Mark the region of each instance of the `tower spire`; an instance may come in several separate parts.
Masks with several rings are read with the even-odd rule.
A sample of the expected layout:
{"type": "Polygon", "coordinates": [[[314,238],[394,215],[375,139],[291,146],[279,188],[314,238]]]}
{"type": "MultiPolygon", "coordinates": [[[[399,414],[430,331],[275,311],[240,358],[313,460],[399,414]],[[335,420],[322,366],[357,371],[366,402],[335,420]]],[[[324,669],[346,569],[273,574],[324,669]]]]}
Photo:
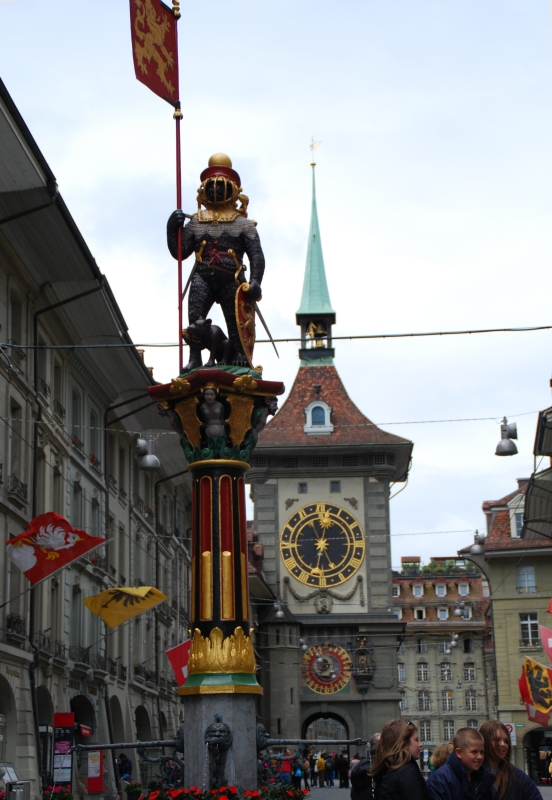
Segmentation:
{"type": "Polygon", "coordinates": [[[315,164],[313,160],[312,166],[312,195],[311,218],[306,263],[300,307],[296,314],[296,320],[301,329],[301,347],[299,353],[302,365],[333,365],[334,350],[331,345],[331,326],[335,324],[336,316],[331,304],[327,282],[322,248],[316,201],[315,164]]]}

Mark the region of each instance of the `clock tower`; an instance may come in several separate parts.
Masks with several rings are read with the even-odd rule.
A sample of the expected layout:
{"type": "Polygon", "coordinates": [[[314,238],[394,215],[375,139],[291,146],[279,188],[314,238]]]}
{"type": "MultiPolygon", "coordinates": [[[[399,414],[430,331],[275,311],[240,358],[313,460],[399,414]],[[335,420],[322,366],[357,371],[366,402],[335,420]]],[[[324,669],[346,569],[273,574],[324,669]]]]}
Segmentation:
{"type": "Polygon", "coordinates": [[[248,475],[252,488],[255,533],[264,550],[263,572],[278,602],[260,617],[256,640],[261,666],[259,680],[264,689],[261,711],[264,724],[273,736],[298,737],[343,733],[343,738],[368,737],[379,731],[386,720],[399,716],[396,653],[404,626],[392,612],[392,588],[389,503],[390,485],[407,481],[413,443],[377,428],[351,401],[335,367],[332,331],[337,316],[331,305],[320,238],[313,163],[311,221],[302,296],[296,319],[301,331],[300,366],[293,386],[282,408],[261,433],[248,475]]]}

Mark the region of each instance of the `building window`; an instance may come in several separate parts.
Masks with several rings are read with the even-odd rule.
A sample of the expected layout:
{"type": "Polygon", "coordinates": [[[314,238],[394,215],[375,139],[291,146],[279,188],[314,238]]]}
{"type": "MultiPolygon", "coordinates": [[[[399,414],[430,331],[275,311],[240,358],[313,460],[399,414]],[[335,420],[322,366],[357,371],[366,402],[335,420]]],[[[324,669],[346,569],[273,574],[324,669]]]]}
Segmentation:
{"type": "Polygon", "coordinates": [[[398,681],[400,682],[404,682],[405,680],[405,673],[404,664],[399,662],[398,667],[398,681]]]}
{"type": "Polygon", "coordinates": [[[319,406],[315,406],[312,410],[312,425],[325,425],[326,417],[325,411],[323,407],[319,406]]]}
{"type": "Polygon", "coordinates": [[[521,536],[523,525],[523,513],[515,513],[515,538],[521,538],[521,536]]]}
{"type": "Polygon", "coordinates": [[[447,641],[440,641],[439,644],[439,653],[441,654],[445,654],[449,648],[449,642],[447,641]]]}
{"type": "Polygon", "coordinates": [[[467,727],[477,729],[478,727],[478,720],[476,719],[468,719],[467,722],[467,727]]]}
{"type": "Polygon", "coordinates": [[[442,693],[442,711],[446,712],[453,711],[454,709],[453,692],[450,690],[444,690],[442,693]]]}
{"type": "Polygon", "coordinates": [[[455,730],[453,720],[444,720],[443,724],[444,736],[444,740],[453,739],[455,730]]]}
{"type": "Polygon", "coordinates": [[[413,587],[413,593],[414,597],[422,597],[424,592],[424,589],[423,584],[419,583],[415,583],[413,587]]]}
{"type": "Polygon", "coordinates": [[[406,710],[406,695],[405,691],[402,691],[400,696],[399,707],[401,712],[406,710]]]}
{"type": "Polygon", "coordinates": [[[520,621],[520,642],[521,646],[537,646],[539,643],[539,636],[537,614],[538,613],[535,612],[531,613],[523,613],[519,615],[520,621]]]}
{"type": "Polygon", "coordinates": [[[74,528],[83,528],[83,497],[82,488],[80,482],[75,481],[73,484],[71,519],[74,528]]]}
{"type": "Polygon", "coordinates": [[[534,566],[522,566],[516,568],[517,576],[517,592],[525,594],[536,592],[535,576],[534,571],[534,566]]]}
{"type": "Polygon", "coordinates": [[[329,460],[327,456],[315,456],[317,457],[313,457],[313,467],[316,468],[323,468],[328,467],[329,463],[329,460]]]}
{"type": "Polygon", "coordinates": [[[416,608],[415,611],[415,619],[418,620],[424,620],[425,618],[425,609],[423,608],[416,608]]]}
{"type": "Polygon", "coordinates": [[[477,697],[475,689],[471,689],[465,692],[465,711],[477,711],[477,697]]]}
{"type": "Polygon", "coordinates": [[[469,584],[467,583],[460,583],[458,586],[458,592],[460,596],[468,596],[469,594],[469,584]]]}
{"type": "Polygon", "coordinates": [[[339,493],[341,492],[341,488],[340,481],[330,481],[330,492],[333,493],[339,493]]]}
{"type": "Polygon", "coordinates": [[[427,652],[427,643],[425,639],[419,639],[417,645],[418,653],[421,654],[426,654],[427,652]]]}
{"type": "Polygon", "coordinates": [[[298,484],[298,493],[302,494],[306,494],[308,490],[308,484],[303,482],[298,484]]]}
{"type": "Polygon", "coordinates": [[[399,654],[404,654],[404,639],[399,645],[397,652],[399,654]]]}
{"type": "Polygon", "coordinates": [[[440,664],[441,681],[448,681],[448,682],[452,681],[452,664],[448,662],[444,662],[440,664]]]}
{"type": "Polygon", "coordinates": [[[282,461],[282,467],[285,468],[293,469],[298,468],[298,458],[290,457],[288,458],[283,458],[282,461]]]}
{"type": "Polygon", "coordinates": [[[393,584],[392,589],[392,596],[395,597],[399,597],[400,595],[400,585],[396,584],[393,584]]]}
{"type": "MultiPolygon", "coordinates": [[[[89,454],[95,457],[97,461],[100,457],[99,436],[100,430],[99,432],[98,417],[96,412],[94,409],[90,409],[89,416],[89,439],[90,445],[89,450],[89,454]]],[[[92,459],[90,459],[93,463],[92,459]]]]}
{"type": "Polygon", "coordinates": [[[436,595],[439,597],[445,597],[446,595],[446,585],[444,584],[437,584],[436,589],[436,595]]]}
{"type": "Polygon", "coordinates": [[[354,467],[358,466],[358,456],[343,456],[342,459],[342,466],[349,467],[354,467]]]}
{"type": "Polygon", "coordinates": [[[472,653],[473,651],[473,647],[472,640],[471,638],[467,638],[463,640],[463,652],[466,653],[472,653]]]}
{"type": "Polygon", "coordinates": [[[471,682],[476,680],[476,673],[475,664],[471,662],[464,663],[463,672],[463,678],[465,682],[471,682]]]}
{"type": "Polygon", "coordinates": [[[79,443],[81,439],[81,397],[77,390],[73,389],[71,399],[71,418],[72,427],[71,429],[72,435],[79,443]]]}
{"type": "Polygon", "coordinates": [[[440,620],[444,620],[448,619],[448,608],[446,607],[442,607],[438,609],[438,619],[440,620]]]}
{"type": "Polygon", "coordinates": [[[431,722],[428,720],[422,720],[419,724],[419,737],[422,742],[426,742],[431,741],[431,722]]]}
{"type": "Polygon", "coordinates": [[[417,680],[421,682],[427,682],[429,679],[429,675],[428,664],[425,662],[417,662],[417,680]]]}
{"type": "Polygon", "coordinates": [[[393,608],[393,613],[396,617],[398,620],[402,619],[402,609],[400,608],[395,608],[394,610],[393,608]]]}
{"type": "Polygon", "coordinates": [[[430,696],[428,690],[423,690],[418,692],[418,711],[430,711],[430,696]]]}

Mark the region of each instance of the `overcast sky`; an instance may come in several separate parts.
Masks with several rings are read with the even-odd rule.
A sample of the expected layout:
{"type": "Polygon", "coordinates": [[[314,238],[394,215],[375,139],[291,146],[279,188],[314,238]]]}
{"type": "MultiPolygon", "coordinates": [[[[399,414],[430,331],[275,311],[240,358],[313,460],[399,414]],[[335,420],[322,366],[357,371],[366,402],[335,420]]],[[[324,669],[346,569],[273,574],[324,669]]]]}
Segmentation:
{"type": "MultiPolygon", "coordinates": [[[[310,212],[310,137],[324,142],[316,151],[319,216],[330,295],[338,316],[334,335],[450,330],[551,324],[551,159],[552,31],[549,0],[350,0],[318,3],[203,0],[183,3],[179,27],[184,209],[193,213],[199,174],[213,151],[228,152],[241,176],[268,260],[261,307],[274,336],[296,336],[295,315],[300,300],[310,212]]],[[[174,207],[174,125],[171,108],[134,79],[127,0],[70,3],[59,0],[0,0],[0,74],[58,180],[61,192],[100,267],[109,279],[135,342],[176,341],[176,267],[165,245],[165,221],[174,207]]],[[[336,365],[353,400],[372,421],[415,442],[409,486],[391,502],[394,566],[402,555],[449,555],[470,542],[474,529],[484,527],[481,503],[507,494],[534,469],[532,451],[537,411],[550,405],[551,331],[421,339],[336,342],[336,365]],[[494,457],[502,415],[519,424],[519,456],[494,457]],[[483,421],[427,423],[422,421],[488,417],[483,421]]],[[[282,344],[279,362],[265,344],[255,351],[268,379],[283,379],[289,389],[298,367],[297,344],[282,344]]],[[[146,357],[158,380],[167,381],[178,372],[177,350],[149,350],[146,357]]]]}

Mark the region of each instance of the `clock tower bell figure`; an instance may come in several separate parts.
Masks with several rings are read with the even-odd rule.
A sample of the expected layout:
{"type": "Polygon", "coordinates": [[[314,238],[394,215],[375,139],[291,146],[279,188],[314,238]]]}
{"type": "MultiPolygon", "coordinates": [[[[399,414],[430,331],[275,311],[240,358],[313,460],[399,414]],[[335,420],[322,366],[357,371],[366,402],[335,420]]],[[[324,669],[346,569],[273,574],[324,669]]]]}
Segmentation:
{"type": "Polygon", "coordinates": [[[413,443],[377,427],[351,401],[335,367],[332,328],[336,321],[328,290],[318,217],[313,163],[312,211],[302,296],[296,319],[301,331],[300,368],[284,405],[260,435],[248,478],[253,490],[255,534],[264,551],[263,573],[278,600],[279,614],[272,608],[260,618],[256,644],[261,656],[259,680],[265,691],[260,705],[263,722],[272,736],[323,738],[342,732],[342,738],[369,737],[381,729],[384,722],[399,715],[397,651],[404,625],[392,612],[392,588],[389,505],[390,484],[407,481],[413,443]]]}

